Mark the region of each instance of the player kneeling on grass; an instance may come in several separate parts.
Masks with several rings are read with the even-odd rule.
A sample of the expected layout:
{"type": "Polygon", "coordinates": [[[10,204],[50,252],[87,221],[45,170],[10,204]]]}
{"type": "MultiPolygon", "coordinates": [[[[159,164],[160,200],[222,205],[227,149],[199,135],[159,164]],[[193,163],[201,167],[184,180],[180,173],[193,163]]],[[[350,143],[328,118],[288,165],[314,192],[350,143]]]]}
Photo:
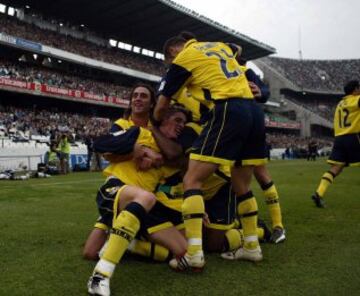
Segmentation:
{"type": "MultiPolygon", "coordinates": [[[[88,291],[90,295],[110,295],[110,279],[115,269],[116,264],[119,262],[127,248],[138,232],[148,212],[152,209],[156,202],[156,198],[153,193],[157,185],[162,178],[166,176],[166,170],[162,167],[154,167],[144,171],[138,170],[137,163],[132,159],[124,161],[111,163],[104,171],[105,174],[116,178],[118,181],[115,187],[118,187],[116,195],[113,199],[101,198],[98,201],[98,207],[100,212],[105,211],[112,212],[113,217],[111,227],[108,243],[90,278],[88,285],[88,291]]],[[[115,155],[130,155],[137,150],[137,145],[146,146],[159,153],[160,151],[150,131],[139,127],[133,127],[127,130],[124,130],[100,137],[94,144],[94,148],[99,152],[115,155]]],[[[180,134],[186,122],[186,115],[183,111],[175,112],[171,111],[169,117],[165,117],[162,126],[166,134],[170,134],[167,128],[172,129],[175,138],[180,134]]]]}

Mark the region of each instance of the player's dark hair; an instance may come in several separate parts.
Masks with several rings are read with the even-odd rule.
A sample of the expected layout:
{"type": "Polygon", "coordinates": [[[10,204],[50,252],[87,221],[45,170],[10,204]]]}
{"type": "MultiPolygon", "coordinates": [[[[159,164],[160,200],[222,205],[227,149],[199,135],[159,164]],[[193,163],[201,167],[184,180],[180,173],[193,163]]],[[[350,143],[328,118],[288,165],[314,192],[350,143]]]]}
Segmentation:
{"type": "Polygon", "coordinates": [[[239,65],[244,66],[246,65],[247,61],[247,60],[240,55],[241,56],[236,56],[236,59],[239,64],[239,65]]]}
{"type": "Polygon", "coordinates": [[[181,112],[185,115],[187,123],[192,121],[192,117],[191,112],[184,108],[183,105],[175,103],[175,104],[170,105],[170,106],[167,111],[164,117],[164,119],[166,119],[170,117],[174,114],[180,112],[181,112]]]}
{"type": "Polygon", "coordinates": [[[137,88],[140,87],[146,88],[149,92],[150,94],[151,106],[150,113],[151,115],[156,104],[156,100],[155,91],[153,87],[145,83],[137,83],[132,89],[130,95],[129,103],[129,107],[125,110],[124,115],[123,117],[128,120],[131,115],[132,111],[131,104],[133,96],[134,93],[137,88]]]}
{"type": "Polygon", "coordinates": [[[193,39],[197,38],[196,37],[195,34],[192,33],[187,31],[183,31],[177,36],[181,37],[187,41],[193,39]]]}
{"type": "Polygon", "coordinates": [[[163,49],[163,53],[165,57],[165,61],[166,60],[170,58],[170,48],[173,47],[181,45],[187,42],[188,40],[196,38],[195,37],[195,35],[193,33],[185,31],[184,31],[179,34],[179,35],[169,38],[164,44],[163,49]]]}
{"type": "Polygon", "coordinates": [[[355,90],[355,89],[360,87],[359,81],[357,80],[352,80],[348,82],[347,82],[344,87],[344,88],[345,95],[349,95],[352,94],[355,90]]]}

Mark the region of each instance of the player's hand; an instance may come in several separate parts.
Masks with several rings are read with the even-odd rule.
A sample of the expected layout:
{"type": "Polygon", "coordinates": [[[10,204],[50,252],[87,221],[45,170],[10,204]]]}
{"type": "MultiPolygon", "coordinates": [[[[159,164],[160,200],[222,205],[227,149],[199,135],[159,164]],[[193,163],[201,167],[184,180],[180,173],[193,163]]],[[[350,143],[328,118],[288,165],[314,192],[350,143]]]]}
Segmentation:
{"type": "Polygon", "coordinates": [[[145,157],[146,157],[152,160],[152,167],[157,168],[161,167],[164,163],[164,161],[163,157],[160,153],[156,152],[149,148],[145,147],[143,147],[145,155],[145,157]]]}
{"type": "Polygon", "coordinates": [[[150,148],[138,145],[135,145],[134,152],[134,157],[133,159],[135,163],[137,168],[140,170],[148,170],[151,168],[158,168],[163,165],[164,161],[162,155],[150,149],[150,148]]]}
{"type": "Polygon", "coordinates": [[[249,85],[252,92],[255,98],[260,98],[262,96],[261,89],[253,82],[249,82],[249,85]]]}
{"type": "Polygon", "coordinates": [[[152,168],[153,167],[152,164],[153,164],[152,159],[151,159],[147,157],[143,157],[142,159],[136,162],[136,166],[138,170],[145,171],[146,171],[152,168]]]}

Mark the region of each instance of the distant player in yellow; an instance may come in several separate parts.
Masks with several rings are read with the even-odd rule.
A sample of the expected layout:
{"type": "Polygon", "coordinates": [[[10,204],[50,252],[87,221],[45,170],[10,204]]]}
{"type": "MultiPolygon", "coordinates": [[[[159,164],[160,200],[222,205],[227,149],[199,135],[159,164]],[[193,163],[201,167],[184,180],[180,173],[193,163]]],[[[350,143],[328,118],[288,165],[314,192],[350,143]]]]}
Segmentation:
{"type": "Polygon", "coordinates": [[[322,177],[319,185],[316,191],[312,196],[312,198],[318,208],[325,208],[325,203],[323,198],[327,189],[333,182],[335,177],[339,175],[345,166],[360,166],[360,85],[358,80],[354,80],[347,83],[344,88],[345,96],[338,104],[335,111],[334,122],[334,128],[335,138],[333,148],[330,156],[327,162],[331,165],[330,170],[324,173],[322,177]]]}
{"type": "Polygon", "coordinates": [[[194,98],[212,109],[207,124],[194,144],[190,156],[189,166],[184,178],[184,199],[182,210],[188,244],[187,252],[180,261],[186,261],[188,267],[193,270],[198,270],[203,268],[205,264],[202,246],[202,221],[205,211],[202,188],[204,181],[218,169],[220,165],[227,165],[232,167],[231,172],[233,187],[239,201],[238,212],[244,232],[244,245],[239,252],[238,259],[244,259],[254,261],[263,260],[257,234],[257,202],[250,189],[250,184],[254,165],[264,162],[262,155],[258,150],[261,146],[262,137],[264,130],[264,126],[261,120],[257,120],[257,110],[254,106],[254,98],[244,73],[235,59],[239,47],[217,42],[200,42],[188,36],[180,35],[168,40],[165,44],[164,49],[165,59],[173,61],[163,83],[160,87],[161,93],[154,111],[154,120],[161,120],[169,105],[172,97],[175,101],[185,86],[194,98]]]}

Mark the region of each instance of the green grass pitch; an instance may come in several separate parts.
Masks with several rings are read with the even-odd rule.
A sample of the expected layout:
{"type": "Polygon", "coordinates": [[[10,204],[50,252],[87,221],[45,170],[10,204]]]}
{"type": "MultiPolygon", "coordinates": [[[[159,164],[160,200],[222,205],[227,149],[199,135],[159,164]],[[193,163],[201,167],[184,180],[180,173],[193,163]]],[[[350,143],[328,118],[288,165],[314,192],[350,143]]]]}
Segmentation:
{"type": "MultiPolygon", "coordinates": [[[[279,192],[287,234],[287,241],[280,245],[263,244],[264,261],[258,264],[247,262],[230,262],[222,260],[217,254],[208,255],[206,268],[202,274],[180,274],[172,272],[166,264],[144,262],[131,258],[125,259],[120,263],[112,280],[112,295],[169,295],[173,296],[192,295],[196,296],[239,295],[359,295],[360,285],[360,168],[348,168],[335,180],[335,184],[329,188],[326,197],[327,209],[316,209],[310,198],[319,182],[321,176],[328,168],[323,159],[313,163],[295,159],[294,161],[275,161],[270,163],[269,168],[279,192]]],[[[1,278],[0,295],[47,295],[51,296],[76,295],[86,295],[86,284],[95,264],[81,259],[82,246],[97,217],[95,194],[104,179],[100,173],[76,173],[66,176],[59,176],[48,179],[36,179],[24,181],[0,181],[0,215],[1,219],[0,238],[1,278]]],[[[258,200],[261,216],[268,220],[267,210],[257,184],[253,185],[258,200]]]]}

